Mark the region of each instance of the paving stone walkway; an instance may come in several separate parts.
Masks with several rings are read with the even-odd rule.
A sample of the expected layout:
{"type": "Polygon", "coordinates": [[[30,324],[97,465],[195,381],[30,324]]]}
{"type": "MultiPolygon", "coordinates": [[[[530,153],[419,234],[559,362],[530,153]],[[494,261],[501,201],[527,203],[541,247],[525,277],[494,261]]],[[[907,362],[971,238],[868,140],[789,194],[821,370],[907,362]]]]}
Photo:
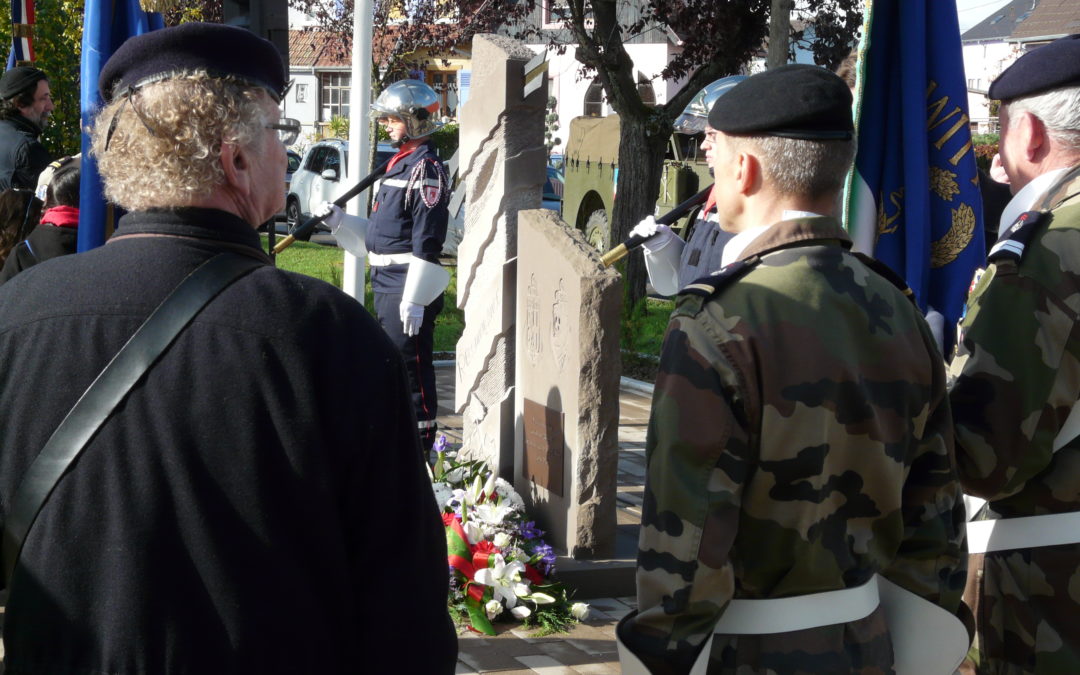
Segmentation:
{"type": "MultiPolygon", "coordinates": [[[[539,638],[530,637],[529,633],[511,624],[496,625],[496,637],[466,633],[459,637],[459,656],[456,674],[499,673],[505,675],[603,675],[620,673],[613,631],[619,619],[636,607],[634,597],[581,599],[591,606],[590,618],[564,634],[539,638]]],[[[648,387],[623,379],[620,396],[617,520],[619,526],[636,527],[640,520],[645,471],[644,446],[651,396],[648,387]]],[[[436,369],[440,404],[438,421],[442,432],[454,443],[461,443],[461,419],[451,411],[454,404],[454,368],[452,363],[440,363],[436,369]]]]}

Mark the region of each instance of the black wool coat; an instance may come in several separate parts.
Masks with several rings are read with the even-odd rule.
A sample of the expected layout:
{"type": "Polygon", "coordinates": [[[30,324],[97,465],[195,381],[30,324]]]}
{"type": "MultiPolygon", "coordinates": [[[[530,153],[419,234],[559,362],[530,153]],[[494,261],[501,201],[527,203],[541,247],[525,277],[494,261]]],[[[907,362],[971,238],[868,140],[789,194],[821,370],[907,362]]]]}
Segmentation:
{"type": "MultiPolygon", "coordinates": [[[[452,673],[457,641],[446,608],[448,578],[445,537],[420,452],[401,359],[363,306],[328,284],[266,265],[235,282],[202,310],[108,420],[46,503],[30,533],[11,584],[3,629],[8,673],[452,673]]],[[[226,248],[261,257],[257,234],[248,224],[219,210],[185,209],[126,215],[110,243],[90,252],[56,258],[26,270],[0,288],[0,506],[5,516],[22,474],[77,398],[157,304],[197,265],[226,248]]]]}

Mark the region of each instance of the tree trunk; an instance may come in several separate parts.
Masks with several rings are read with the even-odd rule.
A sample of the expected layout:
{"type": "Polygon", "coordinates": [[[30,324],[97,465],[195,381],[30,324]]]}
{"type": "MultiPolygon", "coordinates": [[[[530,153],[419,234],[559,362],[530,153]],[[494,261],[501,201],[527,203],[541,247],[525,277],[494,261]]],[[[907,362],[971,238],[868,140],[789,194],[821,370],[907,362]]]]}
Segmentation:
{"type": "Polygon", "coordinates": [[[791,14],[794,8],[794,0],[772,0],[771,4],[768,49],[766,67],[770,70],[786,64],[789,56],[789,48],[791,29],[791,14]]]}
{"type": "MultiPolygon", "coordinates": [[[[659,129],[660,133],[649,134],[645,118],[637,118],[632,114],[620,114],[620,127],[619,173],[611,226],[613,244],[623,241],[628,237],[631,229],[643,218],[654,213],[660,182],[666,146],[671,134],[670,128],[659,129]]],[[[624,261],[625,295],[628,307],[632,307],[645,296],[647,275],[641,251],[633,251],[624,261]]]]}

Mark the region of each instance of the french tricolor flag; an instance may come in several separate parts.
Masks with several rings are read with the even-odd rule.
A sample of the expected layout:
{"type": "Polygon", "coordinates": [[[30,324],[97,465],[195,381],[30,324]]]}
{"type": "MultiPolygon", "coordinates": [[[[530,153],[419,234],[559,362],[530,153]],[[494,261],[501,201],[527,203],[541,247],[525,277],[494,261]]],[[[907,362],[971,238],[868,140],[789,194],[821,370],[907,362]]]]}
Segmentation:
{"type": "Polygon", "coordinates": [[[32,42],[33,32],[33,26],[35,19],[34,4],[33,0],[12,0],[11,7],[13,44],[12,59],[15,63],[12,65],[18,65],[22,62],[33,62],[35,58],[32,42]]]}

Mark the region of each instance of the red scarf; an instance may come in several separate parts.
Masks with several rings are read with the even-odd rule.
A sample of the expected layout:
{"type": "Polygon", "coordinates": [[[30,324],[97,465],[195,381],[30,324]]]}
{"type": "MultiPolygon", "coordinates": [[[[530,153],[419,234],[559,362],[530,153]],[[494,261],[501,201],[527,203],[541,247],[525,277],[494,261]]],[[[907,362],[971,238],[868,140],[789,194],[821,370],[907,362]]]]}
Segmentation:
{"type": "Polygon", "coordinates": [[[79,207],[63,206],[57,206],[48,209],[43,213],[40,223],[60,227],[78,228],[79,211],[79,207]]]}
{"type": "Polygon", "coordinates": [[[387,167],[387,172],[393,168],[396,163],[406,156],[410,154],[423,143],[423,139],[409,139],[401,148],[391,159],[387,167]]]}

